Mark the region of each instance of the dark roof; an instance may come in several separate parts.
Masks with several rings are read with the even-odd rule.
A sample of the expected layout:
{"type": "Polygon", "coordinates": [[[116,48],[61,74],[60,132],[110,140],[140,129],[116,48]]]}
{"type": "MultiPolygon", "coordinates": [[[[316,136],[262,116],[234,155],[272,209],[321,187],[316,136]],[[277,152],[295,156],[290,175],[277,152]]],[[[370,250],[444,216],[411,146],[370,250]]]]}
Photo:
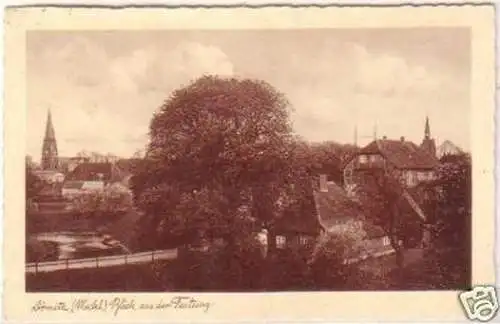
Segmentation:
{"type": "Polygon", "coordinates": [[[362,216],[362,211],[358,204],[348,197],[346,192],[339,186],[333,182],[328,182],[328,191],[324,192],[317,190],[314,192],[316,206],[321,222],[326,229],[343,222],[355,218],[358,219],[362,216]]]}
{"type": "Polygon", "coordinates": [[[303,196],[285,210],[284,209],[283,215],[275,220],[273,227],[276,232],[286,232],[299,233],[313,235],[317,235],[321,232],[322,227],[318,218],[312,190],[312,186],[308,188],[308,193],[303,196]]]}
{"type": "Polygon", "coordinates": [[[390,162],[400,169],[430,169],[435,168],[438,164],[438,160],[430,154],[412,142],[404,140],[390,140],[384,139],[382,140],[377,140],[373,141],[365,147],[360,150],[360,154],[381,154],[390,162]]]}
{"type": "Polygon", "coordinates": [[[77,166],[74,170],[67,175],[66,180],[69,181],[75,180],[82,181],[96,181],[100,180],[105,181],[118,181],[122,180],[124,176],[124,172],[117,167],[111,163],[82,163],[77,166]],[[102,178],[99,176],[102,175],[102,178]]]}
{"type": "Polygon", "coordinates": [[[363,226],[369,238],[379,237],[385,235],[382,229],[378,225],[373,224],[364,212],[360,205],[355,201],[349,198],[345,190],[333,182],[328,182],[328,192],[316,191],[314,193],[316,208],[319,214],[319,218],[322,225],[326,230],[336,225],[340,225],[350,220],[358,220],[363,222],[363,226]]]}

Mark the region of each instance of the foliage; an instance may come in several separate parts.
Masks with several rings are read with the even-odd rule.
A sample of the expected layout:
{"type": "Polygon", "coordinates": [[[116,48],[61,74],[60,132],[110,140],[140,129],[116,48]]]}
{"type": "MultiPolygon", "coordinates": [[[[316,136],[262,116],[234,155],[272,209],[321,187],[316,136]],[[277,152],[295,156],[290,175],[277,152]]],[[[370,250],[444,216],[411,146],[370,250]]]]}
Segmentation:
{"type": "MultiPolygon", "coordinates": [[[[227,249],[224,245],[228,243],[217,243],[214,241],[205,242],[205,249],[197,249],[192,247],[181,248],[179,256],[174,265],[172,272],[176,290],[191,291],[245,291],[258,290],[261,286],[263,261],[263,257],[258,243],[254,236],[249,236],[238,240],[236,249],[227,249]]],[[[159,269],[158,274],[164,273],[168,269],[159,269]]]]}
{"type": "Polygon", "coordinates": [[[43,187],[43,182],[39,177],[35,175],[32,169],[29,165],[26,165],[25,171],[26,191],[26,199],[30,199],[34,197],[40,192],[43,187]]]}
{"type": "Polygon", "coordinates": [[[289,106],[285,97],[266,82],[255,80],[226,79],[205,75],[184,88],[176,90],[153,117],[150,126],[150,141],[145,159],[148,166],[136,174],[132,180],[134,195],[138,206],[148,214],[144,232],[154,229],[160,238],[168,233],[183,236],[192,239],[201,232],[211,236],[224,236],[234,245],[242,232],[251,228],[252,220],[268,221],[274,217],[284,175],[288,170],[288,145],[291,141],[291,127],[288,117],[289,106]],[[256,200],[261,208],[258,212],[252,211],[256,200]],[[258,191],[264,193],[263,197],[251,196],[258,191]]]}
{"type": "Polygon", "coordinates": [[[283,146],[291,131],[288,116],[288,103],[282,94],[263,81],[230,79],[207,76],[201,78],[184,88],[175,91],[155,115],[150,126],[151,139],[147,154],[148,158],[159,163],[156,182],[173,178],[182,185],[189,187],[195,187],[214,182],[236,185],[236,178],[241,182],[256,182],[271,176],[283,161],[283,146]]]}
{"type": "Polygon", "coordinates": [[[374,171],[369,174],[364,174],[364,182],[355,188],[355,194],[367,217],[370,217],[372,222],[382,228],[389,238],[392,246],[395,250],[398,256],[398,262],[401,266],[403,256],[402,252],[403,246],[401,246],[400,241],[404,241],[407,233],[405,229],[407,219],[403,220],[401,206],[401,198],[402,190],[401,185],[398,181],[396,172],[388,170],[384,171],[380,170],[378,173],[374,171]]]}
{"type": "Polygon", "coordinates": [[[29,238],[26,243],[26,262],[35,262],[52,261],[57,260],[59,253],[57,243],[44,241],[41,241],[37,239],[29,238]]]}
{"type": "Polygon", "coordinates": [[[437,173],[437,180],[434,185],[438,193],[434,196],[438,199],[437,206],[437,234],[443,244],[450,246],[460,246],[465,249],[464,243],[469,244],[465,238],[469,237],[470,228],[469,226],[471,210],[471,196],[472,192],[471,183],[471,164],[470,157],[466,154],[452,155],[443,157],[437,173]]]}
{"type": "Polygon", "coordinates": [[[330,180],[341,183],[343,176],[343,168],[350,159],[356,150],[355,146],[347,144],[341,144],[330,141],[326,141],[328,142],[314,143],[310,145],[310,156],[309,158],[314,174],[326,174],[330,180]]]}
{"type": "Polygon", "coordinates": [[[316,286],[324,289],[329,288],[342,288],[346,285],[353,282],[358,273],[354,260],[363,254],[364,250],[363,240],[367,236],[362,227],[359,223],[353,221],[346,224],[337,230],[330,231],[320,236],[309,261],[311,269],[311,275],[316,286]]]}
{"type": "Polygon", "coordinates": [[[307,246],[291,245],[284,249],[278,249],[275,253],[270,255],[266,261],[265,266],[265,273],[263,285],[267,291],[274,291],[294,290],[292,291],[309,290],[314,287],[311,279],[308,262],[309,257],[311,253],[311,248],[307,246]]]}
{"type": "Polygon", "coordinates": [[[129,211],[133,206],[131,193],[127,189],[112,185],[104,188],[104,191],[88,191],[75,196],[70,203],[71,209],[79,214],[93,217],[97,217],[103,215],[109,215],[121,213],[129,211]]]}
{"type": "Polygon", "coordinates": [[[437,251],[434,256],[435,264],[439,264],[438,272],[453,286],[466,286],[470,284],[471,247],[472,228],[471,223],[471,197],[472,193],[471,180],[471,160],[469,154],[456,154],[443,157],[437,171],[437,180],[428,185],[433,193],[433,205],[435,209],[434,232],[437,251]]]}

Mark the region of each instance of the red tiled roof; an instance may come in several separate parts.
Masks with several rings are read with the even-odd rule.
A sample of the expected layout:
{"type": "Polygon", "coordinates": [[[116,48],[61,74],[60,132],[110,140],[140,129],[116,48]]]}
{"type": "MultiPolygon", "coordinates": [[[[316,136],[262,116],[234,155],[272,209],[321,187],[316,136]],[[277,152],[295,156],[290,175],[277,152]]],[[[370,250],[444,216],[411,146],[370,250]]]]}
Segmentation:
{"type": "Polygon", "coordinates": [[[360,150],[360,154],[381,154],[390,162],[400,169],[432,169],[438,165],[438,160],[430,154],[412,142],[404,140],[390,140],[385,139],[381,140],[377,140],[373,141],[365,147],[360,150]]]}

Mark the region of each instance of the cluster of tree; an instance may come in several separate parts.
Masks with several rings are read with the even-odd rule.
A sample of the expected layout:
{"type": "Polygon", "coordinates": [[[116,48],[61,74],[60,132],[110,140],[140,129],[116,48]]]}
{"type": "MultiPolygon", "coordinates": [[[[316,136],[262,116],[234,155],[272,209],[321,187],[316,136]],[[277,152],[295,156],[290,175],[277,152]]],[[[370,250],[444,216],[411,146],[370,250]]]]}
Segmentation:
{"type": "Polygon", "coordinates": [[[241,231],[247,229],[251,222],[259,226],[271,222],[279,207],[277,203],[284,187],[295,177],[294,172],[299,169],[293,165],[300,150],[292,133],[288,116],[289,106],[284,96],[267,83],[253,80],[225,79],[206,75],[185,87],[174,92],[154,116],[150,125],[150,142],[146,155],[145,168],[132,178],[136,204],[146,212],[148,219],[144,221],[142,233],[159,233],[156,238],[169,237],[161,229],[177,232],[176,236],[192,241],[202,238],[199,236],[222,237],[232,245],[245,234],[241,231]]]}
{"type": "Polygon", "coordinates": [[[41,192],[44,187],[44,183],[33,171],[31,164],[26,163],[25,170],[25,202],[26,202],[25,206],[27,211],[36,208],[34,204],[34,198],[41,192]]]}
{"type": "Polygon", "coordinates": [[[133,206],[133,200],[131,192],[127,189],[120,186],[115,186],[111,185],[104,188],[104,191],[91,191],[79,194],[70,201],[69,206],[75,213],[75,215],[87,218],[96,218],[98,219],[104,217],[117,216],[121,213],[125,213],[131,210],[133,206]]]}
{"type": "Polygon", "coordinates": [[[446,155],[441,159],[437,169],[435,180],[423,182],[411,191],[428,218],[426,224],[417,217],[416,213],[409,208],[409,204],[402,197],[402,188],[395,175],[390,172],[373,173],[369,176],[365,176],[365,182],[356,189],[357,197],[368,215],[374,219],[377,224],[381,226],[389,237],[392,245],[396,252],[397,262],[401,269],[404,263],[404,253],[406,249],[417,246],[423,238],[424,226],[430,226],[432,236],[430,254],[425,256],[427,260],[433,260],[425,264],[433,270],[419,272],[420,276],[426,273],[426,281],[431,282],[436,277],[456,276],[456,281],[466,286],[470,279],[471,217],[471,163],[469,154],[446,155]]]}
{"type": "MultiPolygon", "coordinates": [[[[310,145],[293,134],[289,117],[290,107],[285,97],[265,81],[204,76],[173,93],[153,117],[150,126],[150,141],[143,164],[137,169],[132,181],[135,204],[146,213],[137,228],[141,246],[145,249],[193,244],[220,239],[224,240],[224,247],[216,264],[225,271],[235,271],[248,260],[249,250],[255,240],[255,233],[264,228],[268,230],[268,254],[273,255],[276,251],[273,225],[276,219],[293,210],[302,217],[315,217],[314,211],[304,212],[304,203],[312,203],[312,178],[315,173],[327,171],[337,178],[342,161],[336,154],[344,158],[353,149],[330,143],[323,145],[310,145]],[[335,146],[334,154],[327,151],[335,146]]],[[[239,282],[236,278],[229,282],[239,282]]]]}
{"type": "Polygon", "coordinates": [[[337,183],[343,183],[343,168],[350,160],[356,152],[358,148],[356,146],[349,144],[342,144],[331,141],[325,141],[327,142],[313,143],[310,146],[310,164],[313,170],[314,174],[324,174],[328,176],[329,180],[335,181],[337,183]]]}
{"type": "Polygon", "coordinates": [[[437,171],[438,179],[430,184],[431,193],[429,206],[435,210],[433,222],[434,226],[434,240],[435,248],[430,258],[434,271],[438,272],[443,282],[436,285],[440,288],[457,289],[470,289],[471,279],[472,233],[471,216],[472,179],[471,174],[472,168],[470,154],[464,153],[451,155],[446,155],[441,158],[439,167],[437,171]]]}

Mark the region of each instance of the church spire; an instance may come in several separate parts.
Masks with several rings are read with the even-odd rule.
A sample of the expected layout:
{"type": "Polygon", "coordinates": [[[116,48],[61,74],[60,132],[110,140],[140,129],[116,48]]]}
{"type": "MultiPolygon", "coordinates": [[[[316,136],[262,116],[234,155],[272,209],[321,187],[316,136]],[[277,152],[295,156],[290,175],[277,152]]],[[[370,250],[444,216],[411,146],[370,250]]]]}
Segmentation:
{"type": "Polygon", "coordinates": [[[45,139],[55,139],[55,133],[54,128],[52,122],[52,118],[50,108],[48,111],[46,125],[45,135],[45,139]]]}
{"type": "Polygon", "coordinates": [[[435,140],[431,138],[430,128],[430,124],[428,116],[426,116],[425,128],[424,133],[424,138],[422,142],[421,147],[433,156],[435,157],[436,155],[436,147],[435,140]]]}
{"type": "Polygon", "coordinates": [[[43,169],[57,169],[58,165],[58,154],[54,128],[53,126],[51,113],[50,108],[48,111],[46,123],[45,136],[43,141],[42,152],[42,161],[41,165],[43,169]]]}
{"type": "Polygon", "coordinates": [[[426,118],[426,119],[424,135],[425,139],[429,139],[431,138],[430,131],[429,119],[427,115],[426,118]]]}

